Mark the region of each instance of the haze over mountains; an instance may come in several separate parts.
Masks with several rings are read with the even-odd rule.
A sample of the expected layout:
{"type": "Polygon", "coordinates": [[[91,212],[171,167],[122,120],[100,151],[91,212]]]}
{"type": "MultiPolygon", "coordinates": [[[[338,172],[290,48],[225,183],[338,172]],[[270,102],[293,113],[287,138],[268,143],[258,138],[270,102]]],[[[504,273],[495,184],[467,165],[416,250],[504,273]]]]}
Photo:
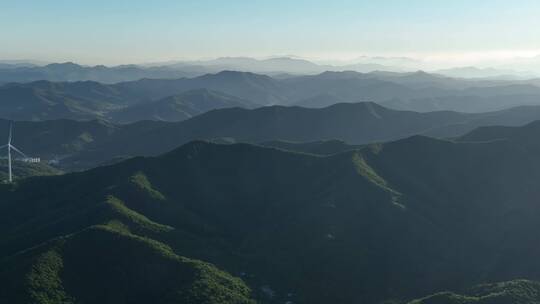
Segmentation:
{"type": "Polygon", "coordinates": [[[255,103],[219,92],[206,89],[195,89],[189,91],[150,102],[136,105],[110,113],[110,119],[115,122],[122,123],[128,123],[143,120],[172,121],[181,121],[209,111],[217,109],[239,107],[248,109],[258,107],[255,103]]]}
{"type": "Polygon", "coordinates": [[[403,57],[370,57],[364,56],[348,62],[325,64],[316,63],[303,59],[283,56],[264,59],[258,59],[246,57],[225,57],[207,60],[179,61],[145,64],[138,64],[111,66],[98,65],[94,66],[81,65],[71,62],[46,64],[29,61],[18,61],[0,60],[0,83],[17,82],[28,82],[40,80],[59,81],[95,81],[105,83],[112,83],[149,78],[171,79],[183,77],[195,77],[210,73],[215,73],[225,70],[232,70],[266,74],[274,76],[285,75],[296,75],[317,74],[327,71],[353,71],[365,73],[376,71],[397,72],[411,72],[419,70],[425,70],[452,77],[463,78],[488,78],[512,80],[534,78],[539,76],[540,59],[520,59],[514,69],[511,65],[499,67],[485,67],[463,66],[440,68],[431,68],[419,60],[403,57]]]}
{"type": "Polygon", "coordinates": [[[90,66],[83,66],[70,62],[65,63],[56,63],[48,64],[44,66],[16,64],[3,64],[0,68],[0,83],[19,82],[26,82],[42,80],[57,81],[96,81],[106,83],[112,83],[124,81],[135,80],[143,78],[178,78],[193,74],[185,72],[164,68],[145,68],[134,65],[107,67],[102,65],[89,67],[90,66]]]}
{"type": "Polygon", "coordinates": [[[98,118],[117,122],[130,122],[143,119],[177,121],[214,109],[238,106],[248,108],[269,105],[296,105],[315,108],[326,107],[339,102],[372,101],[391,108],[423,112],[442,110],[449,110],[461,112],[486,112],[524,105],[540,105],[540,89],[538,80],[516,81],[486,80],[465,80],[421,72],[407,73],[374,72],[370,73],[346,72],[326,72],[316,75],[291,77],[279,79],[265,75],[246,72],[224,71],[192,78],[166,79],[144,79],[113,84],[105,84],[89,81],[65,82],[36,81],[25,83],[11,83],[0,86],[0,118],[23,120],[71,119],[85,120],[98,118]],[[171,115],[164,115],[163,110],[170,111],[171,115]]]}
{"type": "MultiPolygon", "coordinates": [[[[222,58],[218,60],[117,67],[82,67],[71,63],[42,66],[8,63],[0,68],[0,131],[14,126],[13,144],[30,156],[42,157],[42,164],[30,164],[14,159],[15,183],[0,183],[0,287],[0,303],[110,303],[275,304],[279,303],[454,304],[538,304],[540,269],[536,262],[540,247],[537,182],[540,178],[540,80],[498,74],[499,70],[456,69],[443,74],[387,69],[383,63],[407,63],[407,58],[381,59],[380,65],[363,62],[351,72],[288,57],[256,61],[249,58],[222,58]],[[461,73],[477,74],[469,79],[456,77],[461,73]]],[[[0,159],[0,179],[6,179],[6,160],[0,159]]]]}
{"type": "Polygon", "coordinates": [[[536,0],[496,1],[436,1],[414,0],[370,1],[219,1],[54,1],[24,0],[0,7],[0,304],[540,304],[540,37],[540,2],[536,0]]]}

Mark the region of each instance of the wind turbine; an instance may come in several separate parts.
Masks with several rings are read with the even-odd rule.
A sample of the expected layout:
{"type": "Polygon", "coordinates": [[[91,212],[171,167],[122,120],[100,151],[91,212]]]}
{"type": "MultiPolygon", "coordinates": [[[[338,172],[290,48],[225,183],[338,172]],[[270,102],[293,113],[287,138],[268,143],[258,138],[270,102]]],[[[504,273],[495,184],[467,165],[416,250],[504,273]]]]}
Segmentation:
{"type": "Polygon", "coordinates": [[[12,164],[11,151],[12,149],[24,157],[25,160],[30,158],[28,157],[22,152],[14,146],[11,144],[12,140],[12,122],[10,122],[9,133],[8,142],[7,144],[0,147],[0,149],[6,148],[7,146],[8,154],[8,171],[9,181],[11,184],[13,180],[12,177],[12,164]]]}

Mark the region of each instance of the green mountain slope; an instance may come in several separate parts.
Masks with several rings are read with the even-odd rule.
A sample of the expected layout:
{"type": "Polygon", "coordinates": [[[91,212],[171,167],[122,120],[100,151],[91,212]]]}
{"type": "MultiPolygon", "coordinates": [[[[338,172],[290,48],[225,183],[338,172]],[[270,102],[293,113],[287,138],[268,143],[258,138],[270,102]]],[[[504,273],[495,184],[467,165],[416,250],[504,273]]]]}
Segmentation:
{"type": "MultiPolygon", "coordinates": [[[[115,157],[107,157],[91,159],[89,165],[80,161],[68,161],[73,157],[84,151],[88,151],[102,144],[112,137],[124,138],[128,141],[133,141],[137,139],[137,135],[158,127],[162,127],[165,123],[146,121],[123,126],[119,125],[111,124],[105,121],[98,121],[52,120],[39,122],[19,121],[13,122],[13,144],[27,155],[34,157],[41,157],[43,161],[53,160],[58,161],[58,166],[69,170],[80,167],[93,166],[103,162],[107,162],[117,157],[121,158],[123,156],[115,153],[115,157]]],[[[7,140],[10,121],[0,119],[0,130],[4,130],[4,140],[7,140]]]]}
{"type": "Polygon", "coordinates": [[[0,294],[0,300],[7,303],[193,303],[215,304],[220,303],[254,303],[250,299],[250,291],[241,280],[236,279],[208,264],[175,255],[166,245],[131,233],[119,223],[110,223],[105,226],[94,226],[65,237],[59,238],[6,259],[0,272],[0,277],[5,283],[0,294]]]}
{"type": "Polygon", "coordinates": [[[458,294],[450,292],[442,292],[417,300],[412,301],[408,304],[536,304],[540,303],[540,283],[522,280],[517,280],[508,282],[493,284],[486,284],[477,286],[463,294],[458,294]]]}
{"type": "MultiPolygon", "coordinates": [[[[57,175],[62,174],[62,171],[58,169],[44,163],[27,163],[20,161],[13,161],[12,166],[13,174],[13,178],[16,179],[24,178],[32,176],[40,176],[57,175]]],[[[8,163],[6,159],[0,159],[0,182],[8,180],[8,163]]]]}
{"type": "Polygon", "coordinates": [[[342,141],[336,140],[321,141],[311,142],[298,142],[282,141],[276,140],[274,141],[269,141],[260,143],[260,145],[267,147],[272,147],[285,150],[312,154],[319,155],[330,155],[351,150],[359,149],[363,146],[357,145],[350,145],[342,141]]]}
{"type": "MultiPolygon", "coordinates": [[[[323,256],[333,256],[333,247],[325,248],[332,243],[333,234],[347,227],[330,228],[331,223],[321,226],[320,221],[335,220],[321,218],[320,210],[333,210],[332,203],[318,188],[327,182],[345,191],[337,191],[342,198],[361,190],[374,201],[365,204],[380,207],[396,214],[401,209],[385,199],[391,195],[373,182],[358,174],[348,155],[329,159],[246,145],[217,145],[199,142],[187,145],[160,158],[152,159],[135,159],[110,167],[99,168],[85,173],[72,174],[51,179],[32,179],[19,183],[14,190],[2,192],[3,201],[0,207],[2,220],[1,228],[7,233],[0,241],[4,257],[15,255],[20,251],[59,236],[71,234],[90,226],[113,222],[123,227],[127,226],[132,233],[166,243],[176,254],[209,261],[235,274],[247,273],[246,278],[262,300],[286,301],[288,290],[295,295],[295,300],[314,299],[307,291],[316,288],[316,284],[326,284],[327,279],[307,270],[318,264],[323,256]],[[324,171],[319,181],[296,185],[295,181],[307,179],[324,171]],[[274,299],[260,289],[267,285],[276,292],[274,299]],[[302,286],[292,288],[298,279],[313,276],[313,281],[303,280],[302,286]],[[324,254],[310,257],[310,252],[315,248],[320,248],[324,254]],[[303,264],[291,267],[302,256],[303,264]],[[317,229],[298,229],[306,225],[317,229]],[[237,168],[235,173],[230,172],[232,166],[237,168]],[[297,243],[304,238],[308,243],[297,243]],[[9,209],[10,217],[4,216],[9,209]]],[[[328,266],[328,271],[344,262],[335,257],[328,266]]],[[[334,286],[326,300],[340,294],[334,286]]],[[[335,214],[346,214],[351,206],[335,214]]],[[[354,248],[344,251],[352,253],[354,248]]]]}
{"type": "MultiPolygon", "coordinates": [[[[531,139],[539,136],[540,132],[534,124],[518,129],[510,139],[483,143],[458,143],[417,136],[387,144],[369,146],[325,157],[243,144],[219,145],[202,142],[192,142],[158,158],[136,158],[114,165],[62,176],[33,178],[0,188],[0,236],[1,259],[8,259],[51,239],[74,234],[97,225],[109,225],[137,236],[165,244],[177,255],[212,263],[221,269],[240,277],[251,287],[256,298],[263,303],[378,303],[388,299],[408,300],[443,290],[460,290],[480,283],[512,280],[516,278],[540,280],[540,265],[536,262],[540,249],[540,210],[537,203],[540,175],[540,145],[531,139]]],[[[18,265],[11,273],[25,273],[18,265]]],[[[77,283],[75,288],[85,289],[84,284],[77,283]]],[[[117,250],[114,241],[108,250],[117,250]]]]}

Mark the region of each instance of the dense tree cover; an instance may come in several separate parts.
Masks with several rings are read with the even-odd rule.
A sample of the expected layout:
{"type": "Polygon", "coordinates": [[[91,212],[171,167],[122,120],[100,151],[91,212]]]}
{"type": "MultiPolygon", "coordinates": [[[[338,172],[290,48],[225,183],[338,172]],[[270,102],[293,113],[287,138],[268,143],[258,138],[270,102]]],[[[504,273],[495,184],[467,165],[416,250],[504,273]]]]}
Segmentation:
{"type": "MultiPolygon", "coordinates": [[[[12,164],[13,176],[14,179],[24,178],[32,176],[37,176],[56,175],[61,174],[63,172],[45,163],[28,163],[14,160],[12,164]]],[[[8,181],[8,163],[7,159],[0,159],[0,182],[8,181]]],[[[0,152],[5,153],[4,150],[0,152]]]]}
{"type": "Polygon", "coordinates": [[[417,136],[391,143],[366,146],[326,156],[244,144],[222,145],[196,141],[156,158],[136,158],[113,165],[60,176],[23,179],[13,186],[0,186],[0,252],[1,286],[14,286],[4,290],[3,298],[33,297],[56,303],[61,299],[85,302],[132,303],[130,299],[145,299],[149,296],[167,300],[172,293],[180,303],[193,295],[202,303],[239,303],[252,297],[262,303],[381,303],[385,301],[403,303],[445,290],[457,291],[450,298],[483,298],[483,293],[460,293],[471,286],[488,282],[510,281],[518,278],[540,280],[540,266],[536,259],[540,251],[540,207],[538,203],[540,172],[540,145],[534,140],[540,133],[540,124],[535,123],[503,134],[498,140],[488,140],[477,134],[474,141],[452,142],[417,136]],[[97,300],[89,288],[105,284],[113,288],[97,300]],[[191,276],[202,268],[209,269],[205,278],[191,276]],[[156,285],[147,275],[158,278],[173,277],[156,285]],[[74,273],[89,273],[80,278],[74,273]]]}
{"type": "Polygon", "coordinates": [[[462,294],[458,294],[451,292],[442,292],[417,300],[413,301],[407,304],[535,304],[540,303],[540,283],[522,280],[513,281],[493,284],[485,284],[477,286],[468,290],[462,294]]]}

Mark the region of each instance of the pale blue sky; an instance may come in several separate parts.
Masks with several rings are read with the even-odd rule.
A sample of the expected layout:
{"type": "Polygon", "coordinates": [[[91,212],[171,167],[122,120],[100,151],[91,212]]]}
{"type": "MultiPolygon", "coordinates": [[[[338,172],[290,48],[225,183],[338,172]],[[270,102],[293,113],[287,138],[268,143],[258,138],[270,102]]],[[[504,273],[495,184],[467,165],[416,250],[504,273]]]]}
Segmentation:
{"type": "Polygon", "coordinates": [[[86,0],[26,0],[10,1],[0,0],[0,59],[36,59],[50,61],[74,61],[89,64],[116,64],[227,56],[248,56],[259,57],[290,54],[312,58],[346,59],[364,55],[473,56],[484,53],[511,54],[526,54],[540,51],[540,0],[372,0],[368,1],[354,0],[311,1],[299,0],[236,0],[222,1],[202,0],[192,1],[86,0]]]}

